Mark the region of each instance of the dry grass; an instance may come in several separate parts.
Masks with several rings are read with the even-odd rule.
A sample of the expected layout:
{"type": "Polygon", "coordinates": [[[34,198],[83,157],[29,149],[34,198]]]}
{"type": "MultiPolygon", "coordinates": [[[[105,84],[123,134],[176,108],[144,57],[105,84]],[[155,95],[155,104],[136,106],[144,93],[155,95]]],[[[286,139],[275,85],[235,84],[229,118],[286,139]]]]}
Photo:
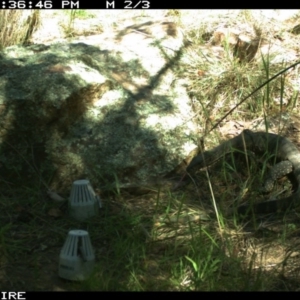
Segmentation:
{"type": "Polygon", "coordinates": [[[13,45],[19,44],[23,44],[29,41],[32,36],[33,32],[37,30],[41,22],[40,17],[40,12],[37,10],[29,10],[25,11],[17,10],[4,10],[0,12],[0,29],[1,27],[0,35],[0,49],[13,45]]]}

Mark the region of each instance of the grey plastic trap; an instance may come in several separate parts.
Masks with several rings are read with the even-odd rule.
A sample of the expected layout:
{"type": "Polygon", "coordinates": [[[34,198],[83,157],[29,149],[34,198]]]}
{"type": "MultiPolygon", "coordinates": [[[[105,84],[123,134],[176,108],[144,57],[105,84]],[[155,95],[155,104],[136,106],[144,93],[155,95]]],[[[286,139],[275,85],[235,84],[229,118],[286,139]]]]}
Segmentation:
{"type": "Polygon", "coordinates": [[[70,199],[69,204],[69,212],[72,217],[80,221],[82,221],[90,217],[95,216],[98,212],[100,206],[101,208],[101,202],[99,197],[95,193],[91,185],[90,184],[89,180],[78,180],[73,182],[70,199]]]}
{"type": "Polygon", "coordinates": [[[60,253],[59,262],[59,276],[65,279],[72,280],[82,280],[86,279],[90,275],[93,270],[95,262],[95,258],[94,253],[89,236],[89,232],[82,230],[71,230],[68,234],[67,238],[60,253]]]}

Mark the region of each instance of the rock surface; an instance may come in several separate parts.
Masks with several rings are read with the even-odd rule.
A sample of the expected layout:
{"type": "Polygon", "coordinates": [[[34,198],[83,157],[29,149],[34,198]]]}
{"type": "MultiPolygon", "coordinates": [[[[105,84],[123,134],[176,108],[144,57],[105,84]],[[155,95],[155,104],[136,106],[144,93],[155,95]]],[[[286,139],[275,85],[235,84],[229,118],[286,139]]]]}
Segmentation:
{"type": "Polygon", "coordinates": [[[197,126],[191,117],[193,115],[191,103],[185,89],[184,80],[176,79],[172,70],[177,67],[181,52],[186,45],[181,31],[171,22],[146,22],[129,26],[109,37],[104,34],[84,42],[60,43],[50,45],[36,44],[27,47],[15,46],[7,48],[0,55],[0,166],[3,179],[10,182],[16,182],[17,178],[28,179],[35,185],[38,179],[50,188],[64,191],[70,189],[72,181],[87,177],[93,185],[100,188],[117,181],[119,187],[135,184],[142,184],[150,180],[164,176],[175,168],[196,148],[197,126]]]}

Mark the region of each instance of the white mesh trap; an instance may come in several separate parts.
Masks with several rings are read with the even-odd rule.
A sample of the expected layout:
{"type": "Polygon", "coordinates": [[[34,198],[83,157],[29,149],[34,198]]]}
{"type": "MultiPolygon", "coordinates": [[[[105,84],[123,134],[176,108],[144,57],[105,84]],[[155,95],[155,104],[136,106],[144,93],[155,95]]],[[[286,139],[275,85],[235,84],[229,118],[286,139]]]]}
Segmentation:
{"type": "Polygon", "coordinates": [[[97,214],[100,206],[101,208],[101,202],[99,198],[95,193],[91,185],[90,184],[89,180],[78,180],[73,182],[69,204],[69,212],[72,217],[80,221],[82,221],[97,214]]]}
{"type": "Polygon", "coordinates": [[[88,232],[83,230],[71,230],[68,234],[67,238],[60,253],[59,262],[59,276],[65,279],[72,280],[84,280],[90,275],[93,270],[95,262],[95,258],[94,253],[89,236],[88,232]]]}

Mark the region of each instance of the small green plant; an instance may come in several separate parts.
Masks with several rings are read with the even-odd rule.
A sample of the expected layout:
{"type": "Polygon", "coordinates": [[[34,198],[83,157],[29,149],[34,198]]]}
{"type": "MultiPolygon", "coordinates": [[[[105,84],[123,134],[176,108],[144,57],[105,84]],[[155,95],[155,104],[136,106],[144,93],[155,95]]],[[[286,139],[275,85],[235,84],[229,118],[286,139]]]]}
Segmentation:
{"type": "Polygon", "coordinates": [[[83,19],[83,20],[86,19],[94,18],[95,16],[95,14],[90,12],[91,11],[84,10],[78,9],[80,10],[74,10],[75,14],[74,12],[74,18],[83,19]]]}
{"type": "Polygon", "coordinates": [[[85,10],[69,10],[71,11],[66,11],[69,16],[69,19],[67,25],[63,25],[63,30],[64,28],[65,34],[69,37],[71,37],[75,35],[74,29],[75,31],[74,25],[76,18],[83,20],[84,20],[96,17],[94,16],[96,15],[85,10]]]}

